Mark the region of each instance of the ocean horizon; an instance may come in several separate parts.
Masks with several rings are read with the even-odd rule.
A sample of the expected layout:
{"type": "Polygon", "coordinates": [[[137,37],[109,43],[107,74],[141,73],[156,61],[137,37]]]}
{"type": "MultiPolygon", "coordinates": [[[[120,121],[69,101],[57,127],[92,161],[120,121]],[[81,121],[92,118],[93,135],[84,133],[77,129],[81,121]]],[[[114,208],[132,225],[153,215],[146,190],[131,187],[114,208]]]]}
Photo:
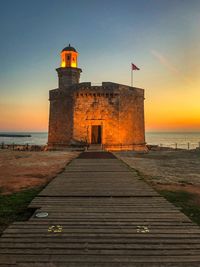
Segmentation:
{"type": "MultiPolygon", "coordinates": [[[[170,147],[175,147],[187,149],[189,148],[192,149],[200,146],[200,132],[164,132],[148,131],[145,133],[146,139],[146,143],[149,145],[158,145],[170,147]]],[[[48,132],[16,132],[2,131],[0,134],[27,134],[32,136],[30,137],[0,137],[0,143],[9,144],[20,144],[39,145],[43,145],[47,144],[48,132]]]]}

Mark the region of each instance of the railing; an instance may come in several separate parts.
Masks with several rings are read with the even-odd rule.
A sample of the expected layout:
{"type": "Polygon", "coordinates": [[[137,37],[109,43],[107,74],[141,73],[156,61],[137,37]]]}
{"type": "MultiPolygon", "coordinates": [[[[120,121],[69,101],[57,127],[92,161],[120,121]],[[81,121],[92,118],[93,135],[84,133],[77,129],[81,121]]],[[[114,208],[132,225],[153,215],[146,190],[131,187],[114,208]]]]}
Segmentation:
{"type": "Polygon", "coordinates": [[[185,143],[170,143],[172,144],[166,143],[154,144],[150,144],[150,143],[146,145],[153,146],[157,146],[161,148],[165,148],[180,149],[189,150],[193,149],[200,148],[200,142],[196,143],[189,142],[185,143]]]}
{"type": "Polygon", "coordinates": [[[14,144],[16,143],[9,144],[5,144],[3,141],[0,145],[0,149],[8,149],[12,150],[27,151],[40,151],[45,150],[46,145],[42,145],[28,144],[29,143],[23,144],[14,144]]]}
{"type": "MultiPolygon", "coordinates": [[[[200,149],[200,142],[196,143],[189,142],[185,143],[170,143],[172,144],[166,143],[162,143],[158,144],[152,143],[147,143],[147,145],[149,148],[150,149],[164,149],[166,148],[178,150],[182,149],[185,150],[189,150],[196,149],[196,148],[200,149]]],[[[1,143],[0,144],[0,149],[20,150],[27,151],[38,151],[45,150],[46,146],[47,145],[43,145],[27,144],[29,143],[23,144],[16,144],[14,143],[10,144],[6,144],[3,142],[1,143]]],[[[140,147],[140,145],[132,144],[127,145],[121,144],[115,144],[117,145],[111,144],[102,144],[101,147],[104,150],[108,149],[119,150],[134,150],[136,147],[140,147]]]]}

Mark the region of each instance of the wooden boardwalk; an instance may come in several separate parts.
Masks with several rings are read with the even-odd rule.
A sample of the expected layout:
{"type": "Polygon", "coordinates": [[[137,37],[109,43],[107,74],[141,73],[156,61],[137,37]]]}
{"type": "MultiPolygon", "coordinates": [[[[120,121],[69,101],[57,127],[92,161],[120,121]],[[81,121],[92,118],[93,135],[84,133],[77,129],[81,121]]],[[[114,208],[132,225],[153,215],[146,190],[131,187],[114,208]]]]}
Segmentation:
{"type": "Polygon", "coordinates": [[[181,212],[157,193],[143,181],[139,179],[138,175],[124,163],[117,159],[111,154],[104,152],[86,152],[70,163],[62,174],[60,174],[31,202],[30,207],[37,209],[35,213],[27,222],[15,222],[6,229],[0,240],[0,267],[83,267],[135,267],[188,266],[186,267],[200,266],[200,228],[194,224],[181,212]],[[34,215],[40,211],[48,212],[48,218],[38,218],[34,215]]]}

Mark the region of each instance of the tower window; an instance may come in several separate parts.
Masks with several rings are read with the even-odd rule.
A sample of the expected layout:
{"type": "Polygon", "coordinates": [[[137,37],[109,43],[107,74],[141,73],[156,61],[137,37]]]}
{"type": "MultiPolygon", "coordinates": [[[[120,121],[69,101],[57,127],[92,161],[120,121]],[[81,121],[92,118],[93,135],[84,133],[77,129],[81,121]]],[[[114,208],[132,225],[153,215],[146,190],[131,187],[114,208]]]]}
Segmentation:
{"type": "Polygon", "coordinates": [[[67,59],[70,60],[70,56],[68,54],[67,59]]]}

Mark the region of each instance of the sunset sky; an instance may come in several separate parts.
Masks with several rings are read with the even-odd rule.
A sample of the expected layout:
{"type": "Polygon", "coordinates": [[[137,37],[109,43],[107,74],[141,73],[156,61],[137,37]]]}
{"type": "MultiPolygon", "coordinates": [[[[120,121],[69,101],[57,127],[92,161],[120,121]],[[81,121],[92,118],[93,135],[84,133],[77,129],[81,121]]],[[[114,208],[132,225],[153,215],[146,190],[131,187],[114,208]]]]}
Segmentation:
{"type": "Polygon", "coordinates": [[[200,131],[200,0],[88,0],[78,0],[74,1],[62,0],[28,0],[6,1],[0,0],[1,5],[0,12],[0,31],[1,35],[0,48],[0,131],[48,131],[48,91],[57,87],[57,74],[55,70],[60,64],[60,51],[70,43],[79,53],[79,66],[83,71],[80,82],[89,81],[96,83],[107,81],[130,85],[131,69],[131,61],[141,69],[134,72],[134,86],[145,89],[145,118],[147,131],[200,131]]]}

